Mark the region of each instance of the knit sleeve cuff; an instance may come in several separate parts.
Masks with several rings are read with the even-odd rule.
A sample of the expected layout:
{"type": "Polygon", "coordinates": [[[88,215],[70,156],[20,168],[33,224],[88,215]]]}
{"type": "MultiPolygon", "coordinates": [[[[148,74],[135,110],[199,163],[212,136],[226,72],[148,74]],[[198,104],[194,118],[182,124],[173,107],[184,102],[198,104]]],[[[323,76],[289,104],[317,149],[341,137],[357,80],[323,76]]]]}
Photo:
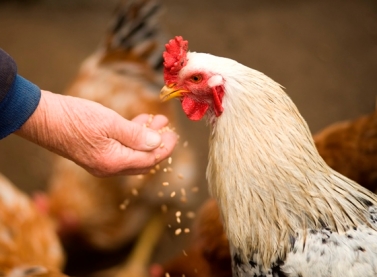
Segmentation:
{"type": "Polygon", "coordinates": [[[37,107],[39,103],[41,96],[41,92],[39,87],[29,81],[18,75],[17,75],[10,89],[6,95],[0,103],[0,140],[19,129],[28,119],[33,113],[37,107]]]}

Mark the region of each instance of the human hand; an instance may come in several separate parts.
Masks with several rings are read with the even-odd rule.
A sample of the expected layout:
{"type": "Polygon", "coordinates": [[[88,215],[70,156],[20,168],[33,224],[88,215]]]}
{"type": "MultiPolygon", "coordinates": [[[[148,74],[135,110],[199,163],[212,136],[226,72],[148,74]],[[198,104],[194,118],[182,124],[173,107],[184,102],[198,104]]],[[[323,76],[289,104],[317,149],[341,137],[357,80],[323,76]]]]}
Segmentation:
{"type": "Polygon", "coordinates": [[[24,125],[15,133],[23,137],[75,162],[94,175],[100,177],[125,174],[139,174],[146,173],[155,165],[170,155],[177,141],[177,135],[166,127],[168,123],[167,118],[161,115],[151,116],[144,114],[137,117],[131,121],[125,119],[112,110],[92,101],[74,97],[59,95],[46,91],[42,91],[42,97],[36,110],[24,125]]]}

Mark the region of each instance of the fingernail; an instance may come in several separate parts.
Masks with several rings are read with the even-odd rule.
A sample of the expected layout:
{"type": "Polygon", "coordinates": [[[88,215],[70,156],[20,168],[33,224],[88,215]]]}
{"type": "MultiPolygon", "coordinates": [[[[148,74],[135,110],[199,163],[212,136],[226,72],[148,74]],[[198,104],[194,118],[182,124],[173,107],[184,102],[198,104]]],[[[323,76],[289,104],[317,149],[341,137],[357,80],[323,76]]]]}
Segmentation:
{"type": "Polygon", "coordinates": [[[146,142],[147,146],[151,147],[155,147],[159,146],[161,142],[161,138],[159,134],[158,133],[149,131],[146,136],[146,142]]]}

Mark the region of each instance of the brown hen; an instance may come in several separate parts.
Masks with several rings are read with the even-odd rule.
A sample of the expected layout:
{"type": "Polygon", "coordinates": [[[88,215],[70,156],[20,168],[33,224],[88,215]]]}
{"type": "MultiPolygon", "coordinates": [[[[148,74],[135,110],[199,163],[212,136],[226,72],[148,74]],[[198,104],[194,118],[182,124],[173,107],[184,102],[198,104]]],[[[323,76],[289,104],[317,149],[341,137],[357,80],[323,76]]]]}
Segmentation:
{"type": "Polygon", "coordinates": [[[4,176],[0,175],[0,275],[12,277],[19,276],[64,276],[61,272],[65,259],[63,251],[52,222],[45,214],[40,213],[28,196],[20,191],[8,180],[4,176]]]}
{"type": "MultiPolygon", "coordinates": [[[[134,241],[156,210],[160,211],[163,204],[164,210],[182,209],[194,204],[194,198],[190,198],[188,188],[195,183],[198,167],[196,161],[195,152],[186,147],[181,138],[172,157],[163,162],[145,176],[122,176],[107,178],[96,178],[69,160],[59,157],[54,160],[52,177],[49,183],[47,208],[59,224],[59,231],[65,243],[73,240],[76,248],[78,241],[93,249],[103,251],[117,251],[126,245],[134,241]],[[193,201],[186,201],[186,197],[193,201]]],[[[115,13],[114,18],[103,44],[99,49],[84,61],[75,79],[66,94],[95,101],[114,110],[127,119],[131,119],[142,113],[154,114],[165,114],[171,121],[172,127],[176,126],[175,103],[160,103],[159,92],[162,82],[162,56],[164,37],[158,22],[161,7],[156,0],[134,0],[132,1],[122,1],[115,13]]],[[[180,134],[180,130],[175,130],[180,134]]]]}
{"type": "Polygon", "coordinates": [[[315,135],[314,138],[318,152],[330,167],[372,191],[376,193],[377,185],[377,111],[370,114],[360,117],[356,119],[335,123],[327,127],[315,135]]]}

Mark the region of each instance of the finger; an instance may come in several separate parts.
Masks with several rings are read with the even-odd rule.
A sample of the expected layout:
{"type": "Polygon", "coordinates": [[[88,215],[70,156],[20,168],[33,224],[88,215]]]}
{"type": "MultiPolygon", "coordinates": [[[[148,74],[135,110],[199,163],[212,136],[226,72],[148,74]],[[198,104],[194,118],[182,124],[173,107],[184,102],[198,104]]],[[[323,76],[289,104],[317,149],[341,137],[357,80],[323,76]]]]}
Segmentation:
{"type": "Polygon", "coordinates": [[[119,116],[117,120],[115,120],[112,134],[112,138],[118,141],[122,144],[130,148],[135,150],[146,151],[150,151],[158,147],[161,143],[162,139],[160,134],[155,130],[143,126],[137,122],[141,122],[145,119],[145,115],[142,115],[136,119],[136,122],[127,120],[119,116]]]}
{"type": "MultiPolygon", "coordinates": [[[[111,165],[107,168],[112,168],[112,172],[108,172],[111,174],[140,174],[149,172],[150,169],[157,164],[170,156],[176,144],[177,140],[177,135],[173,132],[169,131],[165,132],[161,135],[163,143],[162,142],[161,146],[152,151],[140,151],[131,149],[121,145],[112,150],[111,159],[106,159],[109,161],[111,160],[111,165]]],[[[101,167],[104,169],[105,167],[101,167]]]]}
{"type": "Polygon", "coordinates": [[[140,114],[131,121],[141,124],[139,125],[144,125],[144,123],[146,127],[156,130],[158,130],[166,126],[169,122],[165,115],[154,115],[140,114]]]}
{"type": "Polygon", "coordinates": [[[169,121],[168,118],[162,115],[155,115],[149,125],[149,128],[156,130],[159,130],[168,125],[169,121]]]}

